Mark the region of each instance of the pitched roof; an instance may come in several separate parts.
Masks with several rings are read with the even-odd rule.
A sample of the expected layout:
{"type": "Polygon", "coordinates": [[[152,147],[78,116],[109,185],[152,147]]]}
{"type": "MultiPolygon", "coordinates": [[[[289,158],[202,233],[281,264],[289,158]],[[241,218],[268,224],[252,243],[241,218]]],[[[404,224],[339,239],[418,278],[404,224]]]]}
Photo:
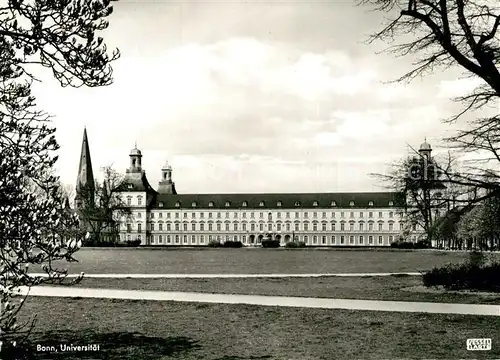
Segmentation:
{"type": "Polygon", "coordinates": [[[343,208],[385,208],[396,207],[400,202],[400,196],[394,192],[367,192],[363,193],[285,193],[263,194],[256,193],[240,194],[190,194],[166,195],[158,194],[152,205],[155,208],[173,209],[178,208],[195,208],[236,209],[244,208],[255,209],[277,209],[281,208],[285,209],[302,208],[330,208],[334,207],[343,208]],[[393,202],[393,206],[388,205],[391,200],[393,202]],[[209,206],[210,202],[214,205],[209,206]]]}
{"type": "Polygon", "coordinates": [[[156,193],[156,192],[149,183],[146,176],[145,171],[139,172],[127,172],[123,181],[124,187],[124,191],[143,191],[151,193],[156,193]]]}
{"type": "Polygon", "coordinates": [[[87,135],[86,129],[85,127],[83,135],[81,151],[77,180],[76,185],[76,192],[78,197],[83,186],[89,186],[92,190],[95,186],[93,173],[90,152],[87,135]]]}

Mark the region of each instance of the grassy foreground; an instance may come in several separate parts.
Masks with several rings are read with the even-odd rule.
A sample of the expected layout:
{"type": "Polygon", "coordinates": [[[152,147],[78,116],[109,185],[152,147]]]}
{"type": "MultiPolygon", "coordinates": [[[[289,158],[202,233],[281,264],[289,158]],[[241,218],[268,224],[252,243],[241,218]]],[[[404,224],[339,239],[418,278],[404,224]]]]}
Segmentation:
{"type": "Polygon", "coordinates": [[[178,291],[235,294],[287,296],[316,297],[333,298],[379,300],[410,301],[446,302],[453,303],[500,304],[500,294],[483,296],[477,293],[427,292],[409,291],[403,289],[421,286],[423,279],[419,276],[390,276],[388,277],[332,277],[310,278],[232,278],[210,279],[111,279],[85,278],[75,286],[82,287],[139,290],[178,291]]]}
{"type": "Polygon", "coordinates": [[[34,359],[107,359],[111,360],[158,359],[214,360],[287,359],[303,360],[424,358],[443,359],[500,358],[500,317],[400,313],[266,307],[239,305],[179,303],[171,302],[54,298],[29,298],[20,315],[22,321],[35,314],[38,319],[36,329],[40,331],[31,335],[32,345],[57,346],[61,343],[71,343],[75,345],[100,344],[100,352],[72,352],[64,353],[34,352],[34,359]],[[467,352],[466,347],[466,338],[492,338],[493,350],[486,352],[467,352]]]}
{"type": "MultiPolygon", "coordinates": [[[[385,272],[409,272],[424,271],[450,263],[458,263],[468,259],[468,252],[448,252],[421,250],[396,250],[390,249],[370,250],[360,249],[352,250],[286,249],[142,249],[90,249],[82,248],[74,255],[79,262],[69,264],[65,262],[58,264],[61,268],[68,268],[70,273],[147,273],[165,274],[172,273],[198,273],[202,274],[219,273],[322,273],[362,273],[385,272]]],[[[32,272],[40,272],[41,269],[32,268],[32,272]]],[[[496,257],[500,260],[500,254],[495,254],[496,257]]]]}

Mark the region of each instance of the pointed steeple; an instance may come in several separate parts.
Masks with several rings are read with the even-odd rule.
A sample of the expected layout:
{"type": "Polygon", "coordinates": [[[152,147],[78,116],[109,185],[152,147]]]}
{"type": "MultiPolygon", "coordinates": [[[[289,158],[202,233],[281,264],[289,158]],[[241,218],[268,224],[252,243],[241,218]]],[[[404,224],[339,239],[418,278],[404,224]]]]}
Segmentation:
{"type": "Polygon", "coordinates": [[[82,200],[81,191],[85,186],[92,194],[95,187],[94,178],[93,173],[90,152],[87,135],[86,128],[84,129],[81,152],[76,186],[76,190],[75,207],[80,207],[82,200]]]}

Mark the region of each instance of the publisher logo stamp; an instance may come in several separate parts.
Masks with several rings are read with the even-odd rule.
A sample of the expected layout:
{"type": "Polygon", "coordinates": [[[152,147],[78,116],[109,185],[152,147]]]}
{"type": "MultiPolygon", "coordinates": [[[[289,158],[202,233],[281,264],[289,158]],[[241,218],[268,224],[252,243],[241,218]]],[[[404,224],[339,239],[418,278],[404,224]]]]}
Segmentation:
{"type": "Polygon", "coordinates": [[[472,351],[486,351],[491,350],[492,342],[491,338],[483,338],[479,339],[467,339],[467,350],[472,351]]]}

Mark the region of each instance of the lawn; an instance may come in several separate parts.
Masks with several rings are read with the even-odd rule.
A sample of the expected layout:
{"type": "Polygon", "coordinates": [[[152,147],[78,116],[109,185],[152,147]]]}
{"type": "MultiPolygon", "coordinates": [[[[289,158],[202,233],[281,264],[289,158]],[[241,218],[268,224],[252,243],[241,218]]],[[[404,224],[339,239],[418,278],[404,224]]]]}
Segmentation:
{"type": "Polygon", "coordinates": [[[85,278],[75,286],[93,288],[101,288],[172,291],[199,292],[231,294],[290,296],[376,300],[412,301],[446,302],[453,303],[500,304],[500,293],[496,296],[482,296],[478,294],[442,293],[433,293],[413,292],[402,290],[404,288],[414,287],[422,284],[422,278],[418,276],[391,276],[387,277],[332,277],[310,278],[239,278],[213,279],[107,279],[85,278]]]}
{"type": "Polygon", "coordinates": [[[58,345],[62,343],[71,343],[75,345],[93,343],[101,345],[99,353],[36,353],[35,359],[102,359],[117,360],[150,359],[223,360],[287,359],[302,360],[418,358],[477,359],[500,358],[500,318],[496,317],[356,311],[267,307],[241,305],[209,304],[95,299],[41,298],[29,298],[20,315],[22,321],[36,313],[38,319],[35,333],[30,336],[33,345],[58,345]],[[493,350],[488,352],[468,352],[465,347],[467,338],[492,338],[493,350]]]}
{"type": "MultiPolygon", "coordinates": [[[[467,258],[468,254],[463,252],[417,251],[371,250],[327,250],[305,249],[294,250],[278,249],[114,249],[87,249],[83,248],[75,256],[79,262],[70,264],[59,262],[58,266],[69,269],[69,273],[78,273],[82,271],[89,273],[155,273],[159,274],[178,273],[199,273],[203,274],[226,273],[240,274],[245,273],[337,273],[388,272],[413,272],[423,270],[429,270],[435,266],[443,265],[450,262],[461,262],[467,258]]],[[[41,270],[32,268],[33,273],[41,270]]],[[[500,255],[496,255],[500,260],[500,255]]]]}

